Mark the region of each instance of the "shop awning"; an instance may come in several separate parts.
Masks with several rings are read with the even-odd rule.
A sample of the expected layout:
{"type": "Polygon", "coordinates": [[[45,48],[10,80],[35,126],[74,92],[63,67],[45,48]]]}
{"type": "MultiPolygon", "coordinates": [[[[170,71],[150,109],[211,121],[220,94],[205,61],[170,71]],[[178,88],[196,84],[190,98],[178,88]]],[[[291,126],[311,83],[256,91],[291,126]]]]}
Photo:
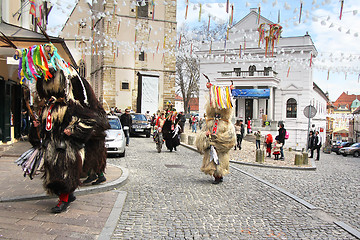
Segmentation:
{"type": "MultiPolygon", "coordinates": [[[[0,31],[9,39],[15,44],[17,48],[27,48],[31,46],[49,43],[48,39],[42,34],[4,22],[0,22],[0,31]]],[[[73,66],[77,66],[77,65],[65,43],[64,39],[56,37],[49,36],[51,42],[58,50],[59,55],[66,61],[71,63],[73,66]]],[[[5,58],[14,55],[14,48],[9,44],[5,40],[1,33],[0,35],[0,57],[5,58]]]]}
{"type": "Polygon", "coordinates": [[[232,96],[236,98],[245,98],[252,99],[250,98],[257,99],[269,99],[270,97],[270,89],[233,89],[232,92],[232,96]]]}

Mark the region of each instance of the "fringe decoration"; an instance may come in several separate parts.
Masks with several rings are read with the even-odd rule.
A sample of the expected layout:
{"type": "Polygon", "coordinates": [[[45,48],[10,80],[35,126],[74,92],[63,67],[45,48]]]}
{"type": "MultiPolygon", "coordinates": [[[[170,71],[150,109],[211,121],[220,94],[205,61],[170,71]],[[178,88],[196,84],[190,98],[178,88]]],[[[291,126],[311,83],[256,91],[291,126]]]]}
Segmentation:
{"type": "Polygon", "coordinates": [[[14,162],[19,166],[21,166],[24,173],[25,178],[27,174],[31,180],[33,177],[37,169],[38,169],[43,158],[43,152],[38,148],[31,148],[20,156],[21,157],[14,162]]]}
{"type": "Polygon", "coordinates": [[[212,85],[209,90],[209,97],[212,108],[213,107],[220,109],[231,109],[233,106],[231,100],[231,91],[230,86],[219,87],[219,86],[212,85]]]}

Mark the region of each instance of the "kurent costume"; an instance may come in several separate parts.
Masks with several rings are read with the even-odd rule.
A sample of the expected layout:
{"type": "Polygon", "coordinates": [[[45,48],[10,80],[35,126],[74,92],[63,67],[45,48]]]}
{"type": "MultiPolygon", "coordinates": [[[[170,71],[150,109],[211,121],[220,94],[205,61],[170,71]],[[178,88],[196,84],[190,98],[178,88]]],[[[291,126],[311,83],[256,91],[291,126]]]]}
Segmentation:
{"type": "Polygon", "coordinates": [[[206,123],[199,134],[197,135],[196,142],[197,148],[201,154],[204,154],[201,170],[206,174],[212,175],[215,179],[214,184],[217,184],[223,181],[223,176],[229,173],[229,164],[230,156],[229,151],[235,146],[236,142],[235,128],[234,127],[230,120],[232,115],[232,109],[231,94],[232,86],[228,87],[221,87],[215,86],[208,82],[207,86],[210,92],[209,96],[210,98],[206,106],[206,123]]]}
{"type": "Polygon", "coordinates": [[[165,141],[166,146],[170,151],[175,150],[176,152],[176,148],[179,144],[180,146],[180,141],[179,136],[181,132],[181,128],[178,123],[180,119],[178,117],[176,112],[174,111],[168,110],[165,122],[163,125],[162,131],[163,133],[163,137],[165,141]]]}
{"type": "MultiPolygon", "coordinates": [[[[89,83],[80,77],[76,71],[57,54],[57,49],[51,44],[35,46],[19,51],[20,55],[19,75],[22,81],[36,81],[36,90],[39,98],[45,102],[38,120],[40,122],[38,134],[31,134],[32,139],[37,137],[41,144],[21,156],[16,162],[23,167],[25,174],[32,176],[42,161],[44,170],[43,185],[48,194],[55,194],[59,196],[59,204],[53,208],[51,212],[58,213],[65,211],[71,201],[75,200],[73,193],[80,183],[80,176],[82,172],[89,172],[100,173],[104,172],[106,165],[105,130],[110,127],[104,110],[95,95],[89,83]]],[[[30,140],[35,143],[39,141],[30,140]]]]}

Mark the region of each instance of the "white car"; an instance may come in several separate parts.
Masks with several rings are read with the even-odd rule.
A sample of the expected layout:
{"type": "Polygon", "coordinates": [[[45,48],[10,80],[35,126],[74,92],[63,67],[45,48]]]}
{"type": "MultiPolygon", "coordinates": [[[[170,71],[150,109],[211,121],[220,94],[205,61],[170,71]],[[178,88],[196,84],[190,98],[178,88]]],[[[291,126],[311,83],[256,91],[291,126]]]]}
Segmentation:
{"type": "Polygon", "coordinates": [[[108,118],[109,123],[111,127],[110,129],[106,130],[105,146],[107,149],[107,153],[110,154],[116,154],[120,156],[120,157],[124,157],[125,155],[125,150],[126,140],[120,120],[117,116],[113,116],[109,115],[108,118]]]}

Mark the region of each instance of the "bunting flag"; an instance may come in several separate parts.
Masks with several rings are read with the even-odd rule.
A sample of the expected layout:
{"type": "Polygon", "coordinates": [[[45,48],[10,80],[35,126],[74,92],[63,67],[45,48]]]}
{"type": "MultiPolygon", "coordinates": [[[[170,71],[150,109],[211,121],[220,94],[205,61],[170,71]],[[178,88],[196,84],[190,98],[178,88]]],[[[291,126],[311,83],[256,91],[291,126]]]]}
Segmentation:
{"type": "Polygon", "coordinates": [[[190,57],[192,55],[193,45],[191,42],[190,53],[190,57]]]}
{"type": "Polygon", "coordinates": [[[187,0],[185,14],[185,21],[187,19],[188,9],[189,4],[189,0],[187,0]]]}
{"type": "Polygon", "coordinates": [[[327,75],[327,80],[329,80],[329,76],[330,70],[328,70],[327,75]]]}
{"type": "Polygon", "coordinates": [[[210,43],[209,54],[211,54],[212,50],[212,39],[210,43]]]}
{"type": "Polygon", "coordinates": [[[118,23],[117,33],[119,33],[120,26],[121,20],[119,20],[118,23]]]}
{"type": "Polygon", "coordinates": [[[159,47],[159,41],[158,41],[156,53],[158,53],[159,47]]]}
{"type": "Polygon", "coordinates": [[[210,17],[209,15],[208,26],[207,30],[209,33],[210,23],[211,15],[210,17]]]}
{"type": "Polygon", "coordinates": [[[301,3],[300,6],[299,20],[299,23],[300,25],[302,13],[303,3],[301,3]]]}
{"type": "Polygon", "coordinates": [[[280,10],[278,10],[278,24],[280,24],[280,10]]]}
{"type": "Polygon", "coordinates": [[[230,27],[233,23],[233,16],[234,10],[234,6],[232,3],[231,8],[231,13],[229,21],[229,22],[230,27]]]}
{"type": "Polygon", "coordinates": [[[200,4],[199,2],[199,14],[198,21],[201,22],[202,6],[201,2],[200,4]]]}
{"type": "Polygon", "coordinates": [[[164,36],[163,49],[165,49],[166,45],[166,35],[164,36]]]}
{"type": "Polygon", "coordinates": [[[339,17],[341,21],[343,9],[344,0],[341,0],[341,6],[340,13],[340,17],[339,17]]]}
{"type": "Polygon", "coordinates": [[[181,34],[180,34],[178,47],[180,50],[181,42],[181,34]]]}
{"type": "Polygon", "coordinates": [[[290,67],[290,65],[287,72],[287,77],[289,77],[290,67]]]}
{"type": "Polygon", "coordinates": [[[35,17],[36,17],[36,7],[35,0],[29,0],[30,6],[30,8],[29,13],[35,17]]]}
{"type": "Polygon", "coordinates": [[[239,58],[243,57],[242,56],[242,45],[240,43],[239,52],[239,58]]]}
{"type": "Polygon", "coordinates": [[[152,0],[152,4],[151,2],[152,8],[152,20],[154,20],[155,12],[155,0],[152,0]]]}
{"type": "Polygon", "coordinates": [[[226,7],[226,13],[229,13],[229,0],[227,0],[226,7]]]}
{"type": "Polygon", "coordinates": [[[261,11],[261,7],[258,7],[258,15],[257,24],[260,24],[261,11]]]}

